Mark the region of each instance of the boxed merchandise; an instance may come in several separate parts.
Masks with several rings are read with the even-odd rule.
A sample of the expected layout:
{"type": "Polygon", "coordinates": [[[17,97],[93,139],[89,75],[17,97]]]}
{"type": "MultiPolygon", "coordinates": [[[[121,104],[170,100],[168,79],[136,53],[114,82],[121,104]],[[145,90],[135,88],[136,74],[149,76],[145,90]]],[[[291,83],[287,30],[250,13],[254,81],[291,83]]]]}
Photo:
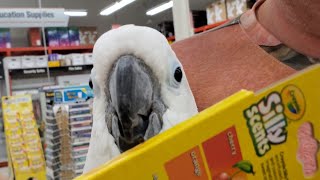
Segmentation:
{"type": "Polygon", "coordinates": [[[58,31],[58,29],[56,28],[51,27],[53,28],[46,28],[46,37],[47,45],[51,47],[54,47],[59,46],[59,37],[60,39],[58,31]]]}
{"type": "Polygon", "coordinates": [[[19,56],[12,56],[10,57],[6,57],[3,59],[5,64],[8,69],[20,69],[21,67],[21,57],[19,56]]]}
{"type": "Polygon", "coordinates": [[[87,53],[83,54],[84,57],[84,62],[85,60],[84,64],[89,64],[87,65],[92,64],[93,64],[93,58],[92,53],[87,53]]]}
{"type": "Polygon", "coordinates": [[[70,45],[69,38],[68,28],[66,27],[58,27],[57,29],[59,36],[59,45],[62,46],[68,46],[70,45]]]}
{"type": "Polygon", "coordinates": [[[42,45],[41,38],[41,29],[39,28],[31,28],[28,30],[29,44],[32,48],[33,47],[41,46],[42,45]]]}
{"type": "Polygon", "coordinates": [[[227,18],[229,19],[233,19],[247,11],[249,8],[247,4],[247,0],[226,0],[227,12],[227,18]]]}
{"type": "Polygon", "coordinates": [[[31,68],[35,67],[35,60],[34,56],[22,56],[21,59],[21,67],[24,68],[31,68]]]}
{"type": "Polygon", "coordinates": [[[33,177],[36,179],[45,179],[45,162],[42,149],[41,142],[39,134],[34,116],[32,103],[32,99],[30,95],[21,95],[19,96],[7,96],[2,97],[2,105],[5,129],[6,139],[8,147],[7,149],[9,157],[9,167],[11,172],[14,172],[14,178],[18,180],[21,179],[27,179],[33,177]]]}
{"type": "Polygon", "coordinates": [[[98,37],[97,32],[97,28],[95,27],[80,27],[79,30],[80,44],[83,45],[91,45],[95,44],[96,41],[98,37]]]}
{"type": "Polygon", "coordinates": [[[11,48],[11,43],[10,30],[5,28],[1,29],[0,30],[0,48],[11,48]]]}
{"type": "Polygon", "coordinates": [[[34,56],[35,62],[35,67],[47,67],[48,63],[48,57],[46,56],[34,56]]]}
{"type": "Polygon", "coordinates": [[[319,164],[320,158],[319,146],[320,132],[319,110],[320,104],[320,85],[319,81],[320,71],[320,65],[316,65],[255,93],[246,90],[242,90],[189,119],[135,147],[120,155],[111,161],[92,171],[79,177],[78,180],[96,180],[108,178],[109,180],[118,179],[165,179],[178,180],[183,179],[194,180],[198,179],[231,180],[270,180],[291,179],[295,180],[308,179],[320,180],[320,174],[319,164]]]}
{"type": "Polygon", "coordinates": [[[218,0],[208,6],[206,9],[207,15],[207,24],[212,24],[220,22],[227,20],[227,13],[226,4],[225,0],[218,0]]]}
{"type": "Polygon", "coordinates": [[[80,45],[80,41],[79,28],[77,27],[69,27],[68,30],[69,36],[69,40],[70,46],[78,46],[80,45]]]}
{"type": "Polygon", "coordinates": [[[84,59],[83,54],[69,54],[68,56],[70,57],[72,61],[72,65],[75,65],[73,66],[78,65],[84,65],[84,59]]]}

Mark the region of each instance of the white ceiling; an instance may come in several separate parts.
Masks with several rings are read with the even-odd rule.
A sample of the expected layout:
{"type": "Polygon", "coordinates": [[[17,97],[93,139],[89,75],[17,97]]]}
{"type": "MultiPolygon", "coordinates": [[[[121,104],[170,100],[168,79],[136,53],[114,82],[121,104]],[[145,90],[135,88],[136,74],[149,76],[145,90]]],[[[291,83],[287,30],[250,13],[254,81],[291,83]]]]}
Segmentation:
{"type": "MultiPolygon", "coordinates": [[[[146,11],[151,8],[169,0],[138,0],[109,16],[100,16],[99,14],[100,10],[116,1],[114,0],[42,0],[42,7],[62,7],[66,9],[88,9],[88,17],[71,17],[69,25],[72,26],[97,26],[100,34],[110,29],[112,24],[132,24],[148,26],[155,27],[160,22],[167,20],[172,20],[172,10],[168,10],[164,12],[154,16],[150,17],[145,15],[146,11]]],[[[0,7],[38,7],[38,0],[0,0],[0,7]]],[[[216,0],[189,0],[190,4],[190,8],[193,10],[205,10],[205,6],[216,0]]]]}

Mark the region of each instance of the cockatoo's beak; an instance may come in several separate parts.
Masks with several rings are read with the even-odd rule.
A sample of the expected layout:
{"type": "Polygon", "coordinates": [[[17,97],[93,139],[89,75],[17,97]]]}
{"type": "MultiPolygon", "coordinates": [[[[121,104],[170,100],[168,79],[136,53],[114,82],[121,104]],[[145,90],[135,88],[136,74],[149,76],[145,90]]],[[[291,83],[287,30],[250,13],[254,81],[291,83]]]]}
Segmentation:
{"type": "Polygon", "coordinates": [[[158,81],[150,69],[143,61],[132,55],[126,55],[120,57],[114,64],[106,84],[106,91],[109,91],[109,95],[108,99],[109,103],[109,107],[106,111],[108,116],[112,118],[106,118],[109,132],[112,134],[121,152],[125,151],[137,145],[155,135],[159,133],[162,128],[162,116],[165,112],[166,108],[161,99],[160,94],[160,86],[158,81]]]}

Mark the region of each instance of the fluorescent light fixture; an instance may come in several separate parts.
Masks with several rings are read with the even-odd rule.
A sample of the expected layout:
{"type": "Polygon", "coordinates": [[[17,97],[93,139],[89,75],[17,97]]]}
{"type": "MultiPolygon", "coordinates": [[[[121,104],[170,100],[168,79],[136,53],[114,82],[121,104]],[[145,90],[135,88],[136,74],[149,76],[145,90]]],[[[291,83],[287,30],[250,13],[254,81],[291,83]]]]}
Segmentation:
{"type": "Polygon", "coordinates": [[[75,17],[87,16],[87,11],[85,10],[65,10],[64,13],[65,15],[70,16],[77,16],[75,17]]]}
{"type": "Polygon", "coordinates": [[[108,7],[107,7],[100,12],[100,16],[101,15],[107,16],[115,12],[131,3],[135,1],[136,0],[123,0],[119,1],[108,7]]]}
{"type": "Polygon", "coordinates": [[[173,6],[173,1],[170,1],[168,2],[153,8],[146,12],[146,15],[152,16],[157,14],[168,9],[172,8],[173,6]]]}

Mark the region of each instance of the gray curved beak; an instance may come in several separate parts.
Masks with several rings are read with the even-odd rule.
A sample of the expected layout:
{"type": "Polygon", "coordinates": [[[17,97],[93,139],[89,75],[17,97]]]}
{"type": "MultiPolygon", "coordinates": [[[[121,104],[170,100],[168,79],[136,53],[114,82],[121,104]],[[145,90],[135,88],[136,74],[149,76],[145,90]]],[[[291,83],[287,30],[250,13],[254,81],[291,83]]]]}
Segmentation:
{"type": "Polygon", "coordinates": [[[157,80],[148,66],[145,65],[143,61],[132,55],[126,55],[120,57],[115,63],[111,72],[111,75],[107,83],[110,94],[110,105],[112,117],[107,119],[108,128],[112,135],[114,136],[116,143],[122,152],[129,149],[159,133],[162,128],[162,116],[165,110],[164,106],[161,100],[160,93],[160,87],[158,84],[157,80]]]}

